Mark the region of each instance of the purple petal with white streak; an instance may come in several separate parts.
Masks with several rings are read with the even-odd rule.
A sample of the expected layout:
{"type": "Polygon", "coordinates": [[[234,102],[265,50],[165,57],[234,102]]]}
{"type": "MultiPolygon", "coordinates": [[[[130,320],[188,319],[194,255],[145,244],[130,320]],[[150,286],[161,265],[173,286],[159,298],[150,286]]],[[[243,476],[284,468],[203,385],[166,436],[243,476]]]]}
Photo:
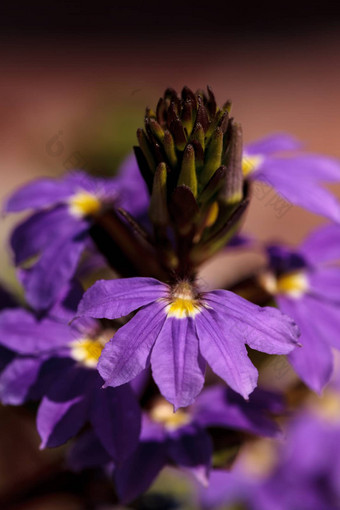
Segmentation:
{"type": "Polygon", "coordinates": [[[163,303],[153,303],[141,309],[128,323],[120,328],[115,335],[105,346],[98,363],[98,371],[105,381],[105,386],[118,386],[130,381],[135,377],[143,370],[149,366],[151,350],[166,318],[163,303]]]}
{"type": "Polygon", "coordinates": [[[111,280],[102,280],[98,281],[89,289],[85,293],[79,305],[77,314],[80,316],[87,316],[95,318],[103,318],[114,319],[125,316],[143,306],[150,304],[158,299],[166,296],[167,291],[167,287],[156,279],[135,277],[131,278],[111,280]]]}
{"type": "Polygon", "coordinates": [[[192,318],[182,319],[171,318],[166,320],[152,351],[151,360],[152,371],[154,379],[159,388],[162,395],[170,402],[174,405],[175,410],[181,407],[185,407],[191,404],[202,388],[204,383],[204,377],[205,363],[199,352],[198,343],[198,338],[195,330],[195,326],[192,318]]]}
{"type": "Polygon", "coordinates": [[[230,342],[232,338],[240,342],[246,343],[253,349],[272,354],[287,354],[298,345],[297,340],[299,333],[298,327],[292,319],[275,308],[271,307],[260,307],[229,291],[221,290],[217,290],[206,294],[205,300],[219,315],[219,320],[225,333],[230,342]]]}

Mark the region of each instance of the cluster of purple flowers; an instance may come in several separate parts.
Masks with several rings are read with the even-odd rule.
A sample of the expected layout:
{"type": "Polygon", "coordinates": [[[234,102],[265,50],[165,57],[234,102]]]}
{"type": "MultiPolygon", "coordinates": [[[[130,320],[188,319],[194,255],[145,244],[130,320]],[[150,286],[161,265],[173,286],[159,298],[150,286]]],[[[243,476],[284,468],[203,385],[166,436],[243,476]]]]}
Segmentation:
{"type": "MultiPolygon", "coordinates": [[[[90,468],[104,470],[114,482],[119,499],[127,503],[144,494],[165,465],[174,465],[192,474],[203,484],[208,486],[216,452],[228,450],[230,437],[237,438],[238,447],[250,436],[279,437],[281,431],[272,416],[286,412],[281,396],[257,387],[260,358],[254,351],[274,355],[286,355],[298,375],[309,388],[320,393],[333,372],[333,347],[340,350],[340,268],[336,264],[340,256],[340,204],[319,182],[340,180],[340,162],[327,157],[296,154],[301,144],[287,135],[275,135],[243,148],[241,127],[230,118],[230,103],[218,109],[212,92],[195,94],[185,87],[180,98],[169,88],[153,113],[147,109],[144,131],[139,129],[136,156],[129,156],[116,177],[104,179],[76,171],[60,179],[41,179],[20,188],[5,203],[5,212],[31,210],[31,214],[13,231],[10,242],[27,303],[23,308],[4,292],[1,296],[0,329],[0,397],[3,404],[16,405],[38,400],[37,425],[42,447],[56,447],[72,440],[68,464],[77,471],[90,468]],[[199,287],[199,266],[218,251],[236,243],[240,222],[251,196],[253,180],[264,181],[290,202],[333,220],[310,235],[298,249],[269,244],[264,249],[269,262],[252,277],[253,286],[265,294],[265,307],[228,289],[208,290],[199,287]],[[99,264],[114,270],[117,278],[98,281],[84,292],[83,275],[99,264]],[[215,441],[215,429],[224,431],[221,442],[215,441]]],[[[202,499],[211,507],[230,500],[226,487],[247,487],[247,493],[259,503],[270,491],[251,488],[236,474],[212,473],[211,492],[202,499]]],[[[294,463],[297,471],[302,467],[289,457],[266,484],[274,494],[282,473],[289,475],[288,463],[294,463]]],[[[298,421],[293,435],[303,434],[298,421]]],[[[260,508],[296,508],[287,506],[265,506],[260,508]]],[[[307,434],[322,434],[317,427],[307,434]]],[[[240,243],[240,249],[247,250],[247,243],[240,243]]]]}

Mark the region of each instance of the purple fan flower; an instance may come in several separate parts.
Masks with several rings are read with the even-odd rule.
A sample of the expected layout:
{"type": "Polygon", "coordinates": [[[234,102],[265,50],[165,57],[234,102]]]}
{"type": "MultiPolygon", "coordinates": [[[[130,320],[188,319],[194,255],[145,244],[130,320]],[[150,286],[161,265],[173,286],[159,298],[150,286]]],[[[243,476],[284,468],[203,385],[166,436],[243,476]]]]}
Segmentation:
{"type": "MultiPolygon", "coordinates": [[[[281,398],[276,394],[256,389],[248,402],[230,389],[217,385],[203,391],[193,406],[184,410],[180,410],[174,413],[171,405],[163,399],[155,400],[148,413],[144,413],[139,447],[125,461],[114,467],[114,478],[117,492],[122,502],[128,502],[136,498],[148,489],[163,467],[171,463],[191,473],[203,484],[207,486],[213,451],[211,438],[207,428],[212,427],[220,427],[244,431],[265,436],[276,437],[281,433],[274,421],[269,418],[269,413],[279,413],[283,409],[281,398]]],[[[106,452],[100,446],[91,433],[86,433],[75,444],[70,456],[70,465],[77,470],[89,467],[97,467],[109,464],[110,460],[106,452]]]]}
{"type": "Polygon", "coordinates": [[[269,471],[261,476],[255,476],[245,469],[246,463],[239,463],[231,472],[221,471],[215,471],[211,472],[209,488],[205,489],[199,487],[200,497],[203,508],[211,510],[220,508],[224,505],[239,504],[247,510],[288,510],[297,509],[320,510],[334,510],[339,507],[340,499],[339,480],[340,431],[339,422],[326,421],[308,411],[304,410],[290,423],[286,432],[286,440],[275,446],[272,453],[274,462],[269,471]]]}
{"type": "Polygon", "coordinates": [[[270,270],[261,276],[260,281],[266,290],[273,295],[281,311],[292,317],[299,326],[301,333],[301,343],[303,347],[289,354],[289,360],[300,377],[314,391],[320,392],[330,379],[333,369],[333,361],[332,346],[340,350],[340,267],[333,264],[335,260],[340,258],[340,227],[336,225],[328,225],[317,230],[308,237],[298,249],[288,249],[278,246],[270,246],[268,250],[270,270]]]}
{"type": "Polygon", "coordinates": [[[332,194],[320,186],[320,182],[340,182],[340,162],[329,157],[311,154],[296,155],[289,157],[277,157],[275,153],[295,151],[300,148],[300,143],[292,137],[283,134],[271,136],[250,144],[245,149],[243,167],[244,174],[250,178],[271,185],[286,200],[291,203],[302,207],[314,213],[322,215],[336,222],[340,222],[340,204],[332,194]]]}
{"type": "Polygon", "coordinates": [[[163,396],[177,408],[191,404],[203,387],[206,361],[214,372],[227,382],[232,389],[247,398],[257,385],[257,371],[248,357],[245,343],[254,349],[273,354],[287,354],[297,345],[298,329],[293,321],[274,308],[261,308],[230,292],[223,290],[200,293],[195,286],[184,280],[171,287],[151,278],[132,278],[96,282],[84,295],[76,313],[80,316],[114,319],[138,310],[135,316],[116,333],[114,338],[105,346],[97,368],[105,381],[105,386],[118,386],[130,381],[151,363],[153,376],[163,396]]]}
{"type": "Polygon", "coordinates": [[[49,316],[38,320],[35,316],[26,310],[19,308],[5,310],[0,313],[0,345],[8,349],[11,354],[0,375],[0,397],[3,404],[19,405],[30,399],[42,399],[37,412],[37,428],[42,440],[41,447],[52,447],[59,446],[78,433],[86,423],[90,422],[99,441],[114,459],[122,459],[129,455],[137,445],[140,428],[140,409],[133,391],[128,384],[117,388],[101,389],[103,382],[96,369],[97,362],[104,344],[112,333],[102,329],[99,322],[91,320],[80,320],[68,325],[71,315],[63,307],[63,314],[54,315],[58,309],[57,305],[49,316]]]}
{"type": "Polygon", "coordinates": [[[25,274],[23,282],[26,292],[26,297],[31,306],[39,310],[46,310],[58,297],[59,292],[73,277],[82,253],[91,240],[88,233],[92,223],[92,219],[106,207],[118,204],[133,214],[140,215],[147,205],[147,191],[134,159],[130,157],[123,163],[122,172],[117,178],[106,179],[92,177],[83,172],[71,172],[61,179],[42,178],[28,184],[16,191],[8,200],[4,210],[8,212],[17,212],[31,209],[36,212],[15,229],[11,238],[11,244],[15,257],[15,264],[19,265],[38,256],[39,258],[25,274]]]}

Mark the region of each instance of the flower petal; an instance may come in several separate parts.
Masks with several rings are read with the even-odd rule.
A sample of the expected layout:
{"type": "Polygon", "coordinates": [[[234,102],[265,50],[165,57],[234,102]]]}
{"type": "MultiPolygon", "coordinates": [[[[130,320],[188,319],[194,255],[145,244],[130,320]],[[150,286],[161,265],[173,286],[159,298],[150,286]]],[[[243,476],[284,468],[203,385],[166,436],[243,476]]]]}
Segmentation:
{"type": "MultiPolygon", "coordinates": [[[[322,179],[320,175],[321,172],[316,170],[313,177],[312,168],[306,167],[299,167],[299,162],[297,158],[281,159],[276,159],[265,162],[257,172],[254,172],[254,179],[262,181],[271,186],[287,201],[293,204],[304,208],[316,214],[322,215],[336,222],[340,222],[340,203],[331,193],[321,187],[318,181],[322,179]],[[310,171],[308,178],[308,170],[310,171]]],[[[303,159],[300,163],[304,165],[303,159]]],[[[327,175],[323,179],[327,180],[327,175]]]]}
{"type": "Polygon", "coordinates": [[[209,305],[217,311],[226,334],[230,335],[240,342],[246,343],[252,348],[270,354],[287,354],[298,345],[297,339],[299,335],[298,327],[292,319],[275,308],[271,307],[260,307],[231,292],[223,290],[217,290],[206,294],[206,300],[209,305]]]}
{"type": "Polygon", "coordinates": [[[309,261],[312,264],[318,264],[340,259],[340,226],[336,224],[329,224],[313,231],[302,244],[299,249],[305,259],[309,261]]]}
{"type": "Polygon", "coordinates": [[[328,382],[331,376],[333,369],[333,357],[330,346],[323,338],[324,334],[323,327],[323,318],[313,315],[306,299],[291,299],[279,297],[277,299],[280,309],[289,314],[298,322],[301,332],[301,338],[302,348],[297,349],[289,355],[289,360],[300,377],[311,389],[319,393],[328,382]]]}
{"type": "Polygon", "coordinates": [[[130,381],[149,365],[150,356],[153,345],[159,333],[166,318],[164,307],[166,305],[159,303],[153,303],[141,309],[128,323],[120,328],[112,339],[105,346],[98,363],[98,371],[105,381],[105,386],[118,386],[130,381]]]}
{"type": "Polygon", "coordinates": [[[115,319],[124,316],[141,307],[149,304],[166,295],[166,286],[157,280],[152,278],[143,278],[138,277],[112,280],[102,280],[98,281],[89,289],[85,293],[78,307],[78,315],[89,316],[95,318],[102,318],[115,319]]]}
{"type": "Polygon", "coordinates": [[[282,400],[279,395],[261,390],[257,387],[246,402],[240,395],[222,385],[215,385],[204,390],[198,397],[193,407],[193,419],[203,427],[223,427],[246,431],[258,435],[272,437],[276,437],[280,435],[280,430],[276,423],[270,418],[268,413],[273,410],[282,411],[282,400]]]}
{"type": "Polygon", "coordinates": [[[190,424],[179,428],[173,432],[169,438],[167,451],[170,457],[179,467],[189,470],[203,485],[207,485],[212,461],[213,447],[211,439],[207,432],[202,428],[194,424],[190,424]]]}
{"type": "Polygon", "coordinates": [[[104,448],[99,440],[92,430],[87,430],[79,437],[69,450],[68,454],[67,463],[73,471],[79,472],[85,469],[103,467],[113,461],[112,460],[108,453],[104,448]]]}
{"type": "Polygon", "coordinates": [[[14,405],[21,405],[28,399],[30,390],[36,381],[38,377],[41,367],[44,362],[44,358],[16,358],[10,363],[9,363],[0,375],[0,399],[3,404],[14,405]]]}
{"type": "Polygon", "coordinates": [[[198,343],[198,338],[196,334],[194,323],[192,318],[182,319],[168,318],[165,322],[152,351],[151,359],[152,371],[154,379],[159,388],[162,395],[170,402],[174,405],[175,410],[180,407],[184,407],[190,405],[202,388],[204,383],[204,375],[205,363],[199,352],[198,343]]]}
{"type": "Polygon", "coordinates": [[[136,397],[129,385],[124,385],[120,387],[114,388],[99,389],[95,394],[91,411],[91,420],[95,432],[101,443],[114,460],[121,461],[125,459],[137,448],[140,431],[141,419],[141,412],[136,397]]]}
{"type": "Polygon", "coordinates": [[[74,190],[66,180],[62,181],[51,178],[41,178],[27,184],[19,188],[8,200],[5,206],[5,212],[17,212],[29,209],[39,209],[44,207],[53,205],[64,200],[72,194],[74,190]]]}
{"type": "Polygon", "coordinates": [[[148,209],[149,196],[145,182],[141,174],[134,154],[130,154],[122,163],[119,169],[119,173],[116,178],[119,188],[119,202],[121,206],[134,216],[138,216],[148,209]]]}
{"type": "Polygon", "coordinates": [[[75,339],[75,332],[66,324],[59,323],[49,319],[45,319],[38,321],[34,316],[24,309],[11,309],[0,312],[0,344],[8,348],[21,354],[36,355],[40,355],[44,352],[50,352],[66,345],[75,339]]]}
{"type": "Polygon", "coordinates": [[[79,225],[79,220],[73,219],[68,213],[67,209],[63,206],[59,206],[50,210],[40,211],[34,214],[20,224],[13,230],[10,241],[11,247],[15,256],[15,264],[17,265],[38,254],[43,250],[48,247],[50,243],[54,241],[57,236],[71,229],[71,236],[73,235],[74,229],[74,224],[79,225]]]}
{"type": "Polygon", "coordinates": [[[335,304],[327,302],[322,299],[318,299],[312,296],[307,295],[303,298],[309,311],[309,316],[313,318],[313,325],[315,324],[319,337],[329,345],[340,350],[340,308],[339,303],[335,304]]]}
{"type": "Polygon", "coordinates": [[[78,433],[88,418],[90,401],[95,383],[100,381],[96,372],[81,367],[73,366],[67,371],[61,374],[59,380],[50,388],[40,404],[37,415],[37,428],[42,440],[41,448],[59,446],[78,433]]]}
{"type": "Polygon", "coordinates": [[[245,155],[270,155],[279,152],[289,151],[293,151],[301,148],[301,143],[296,139],[290,135],[282,133],[280,134],[276,134],[265,137],[259,140],[246,145],[245,151],[245,155]]]}
{"type": "Polygon", "coordinates": [[[117,466],[114,473],[114,477],[117,493],[122,503],[128,503],[135,499],[146,491],[160,472],[162,468],[166,465],[167,459],[165,442],[153,440],[142,441],[133,454],[123,463],[117,466]]]}
{"type": "Polygon", "coordinates": [[[287,174],[291,180],[295,175],[295,179],[305,180],[311,182],[332,181],[337,182],[340,180],[340,161],[334,158],[324,156],[315,154],[305,154],[287,158],[270,158],[266,159],[261,167],[260,172],[264,172],[268,176],[284,176],[281,174],[287,174]]]}
{"type": "Polygon", "coordinates": [[[56,239],[42,254],[37,263],[30,269],[25,272],[25,276],[23,282],[26,292],[26,298],[32,307],[38,310],[45,310],[55,303],[66,284],[71,280],[74,275],[81,255],[84,249],[86,240],[81,234],[79,237],[70,239],[61,237],[56,239]]]}
{"type": "Polygon", "coordinates": [[[206,360],[214,372],[227,382],[232,389],[241,394],[244,398],[248,398],[249,394],[256,388],[258,374],[256,369],[249,359],[245,345],[229,331],[224,320],[221,320],[221,316],[212,309],[196,315],[195,320],[201,354],[206,360]]]}
{"type": "Polygon", "coordinates": [[[308,273],[308,280],[309,288],[308,293],[314,295],[322,300],[336,303],[340,304],[340,267],[322,267],[308,273]]]}

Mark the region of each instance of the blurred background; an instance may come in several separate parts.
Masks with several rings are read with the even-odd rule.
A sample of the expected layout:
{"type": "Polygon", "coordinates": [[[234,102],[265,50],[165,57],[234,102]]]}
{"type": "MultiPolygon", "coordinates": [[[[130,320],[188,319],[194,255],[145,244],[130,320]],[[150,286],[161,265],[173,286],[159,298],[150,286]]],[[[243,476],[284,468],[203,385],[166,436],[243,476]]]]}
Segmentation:
{"type": "MultiPolygon", "coordinates": [[[[120,162],[136,142],[136,129],[142,125],[145,106],[154,107],[167,86],[180,90],[185,84],[194,89],[211,85],[220,105],[228,98],[233,101],[233,116],[242,123],[246,142],[274,132],[289,132],[302,140],[308,150],[340,157],[340,29],[339,6],[334,3],[317,9],[310,2],[258,3],[225,2],[219,7],[216,2],[159,2],[155,0],[143,2],[116,2],[98,0],[89,6],[76,1],[47,3],[42,1],[4,3],[0,8],[0,105],[1,201],[19,185],[37,176],[56,176],[71,168],[82,168],[105,175],[114,174],[120,162]]],[[[52,502],[41,497],[29,502],[6,505],[19,486],[24,489],[59,461],[60,453],[38,451],[39,442],[30,413],[25,410],[0,408],[0,494],[1,508],[49,509],[60,508],[83,508],[78,501],[60,493],[52,502]]],[[[315,225],[324,221],[298,208],[289,207],[284,215],[278,216],[270,202],[253,199],[244,230],[262,239],[275,238],[296,242],[315,225]]],[[[1,219],[0,280],[12,290],[19,293],[7,243],[8,234],[19,218],[12,216],[1,219]]],[[[231,272],[246,263],[234,258],[231,272]]],[[[340,196],[340,186],[333,186],[333,191],[340,196]]]]}

